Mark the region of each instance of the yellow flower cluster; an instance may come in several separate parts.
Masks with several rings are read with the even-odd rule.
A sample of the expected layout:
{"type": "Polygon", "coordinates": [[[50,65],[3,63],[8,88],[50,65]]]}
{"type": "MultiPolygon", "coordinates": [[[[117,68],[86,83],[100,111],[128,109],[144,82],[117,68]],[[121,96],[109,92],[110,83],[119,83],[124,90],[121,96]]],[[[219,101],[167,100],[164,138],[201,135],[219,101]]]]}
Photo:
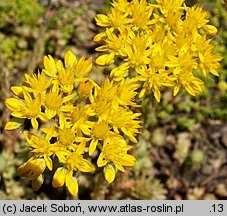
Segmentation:
{"type": "Polygon", "coordinates": [[[44,171],[47,169],[54,172],[52,183],[53,187],[61,187],[65,185],[69,192],[75,196],[78,192],[78,183],[75,176],[77,172],[93,172],[96,168],[91,162],[91,157],[96,150],[97,154],[97,167],[103,167],[105,178],[110,183],[115,179],[115,175],[117,170],[125,172],[124,166],[134,166],[136,159],[127,152],[133,147],[126,144],[126,138],[136,143],[136,136],[140,127],[139,113],[135,113],[130,110],[131,106],[137,106],[134,100],[138,86],[132,82],[124,82],[118,83],[106,79],[101,87],[87,76],[90,72],[92,68],[92,59],[86,59],[83,57],[78,60],[76,56],[70,51],[65,54],[64,63],[60,60],[55,61],[50,55],[44,57],[44,69],[36,74],[29,75],[25,73],[25,80],[22,86],[15,86],[11,87],[12,91],[18,98],[8,98],[5,102],[6,106],[12,111],[11,115],[13,118],[6,124],[5,129],[10,130],[18,129],[23,123],[23,119],[30,119],[33,130],[24,132],[25,137],[31,150],[31,155],[27,162],[20,166],[17,171],[18,176],[27,176],[32,182],[32,186],[34,190],[38,190],[44,181],[44,171]],[[58,163],[52,162],[54,158],[58,160],[58,163]]]}
{"type": "Polygon", "coordinates": [[[187,92],[194,96],[202,91],[201,85],[204,84],[202,80],[195,76],[195,71],[205,77],[208,71],[217,77],[218,75],[216,70],[219,66],[219,61],[223,58],[213,53],[214,46],[210,42],[209,37],[217,33],[217,29],[208,23],[208,13],[199,6],[187,7],[183,0],[156,0],[158,4],[153,4],[149,3],[145,0],[134,0],[130,1],[124,0],[113,0],[110,12],[106,15],[99,13],[96,17],[97,26],[105,27],[105,32],[100,33],[95,36],[94,41],[101,44],[96,50],[106,52],[97,58],[96,63],[102,66],[114,63],[118,66],[111,71],[111,75],[115,81],[121,81],[129,78],[139,84],[141,92],[138,97],[143,97],[145,93],[151,90],[159,103],[161,95],[160,90],[162,86],[168,86],[173,87],[174,96],[179,92],[180,88],[184,88],[187,92]]]}
{"type": "Polygon", "coordinates": [[[139,107],[134,100],[138,92],[141,99],[149,90],[153,92],[155,98],[159,103],[161,96],[161,87],[173,87],[173,94],[176,95],[182,87],[193,96],[203,91],[201,87],[203,81],[194,74],[205,76],[209,72],[218,77],[217,69],[222,58],[214,54],[214,48],[209,37],[217,33],[217,29],[213,26],[208,24],[208,13],[202,10],[200,6],[187,7],[183,0],[156,0],[158,4],[152,4],[144,0],[113,0],[110,13],[106,15],[100,14],[96,16],[97,25],[105,27],[105,31],[95,36],[94,41],[103,44],[95,50],[107,52],[96,59],[96,63],[103,66],[114,63],[118,66],[114,68],[110,72],[111,79],[106,79],[101,86],[88,77],[92,69],[92,59],[78,58],[71,51],[67,52],[63,61],[59,60],[55,61],[50,55],[44,57],[44,69],[31,75],[25,74],[25,80],[22,86],[14,86],[10,88],[17,98],[7,98],[5,104],[12,112],[10,121],[5,125],[5,130],[12,130],[17,129],[23,125],[25,119],[30,119],[33,130],[23,132],[30,148],[31,154],[27,162],[20,166],[17,171],[18,176],[27,176],[32,182],[33,189],[38,190],[44,182],[44,171],[48,169],[54,173],[52,183],[54,188],[65,186],[74,197],[78,192],[78,183],[75,175],[80,172],[93,172],[96,167],[103,167],[105,179],[110,183],[114,181],[117,169],[124,172],[126,167],[134,166],[136,161],[135,157],[127,153],[133,147],[127,144],[126,140],[137,143],[136,137],[141,127],[140,114],[132,111],[131,107],[139,107]],[[97,158],[97,165],[91,163],[97,158]]]}

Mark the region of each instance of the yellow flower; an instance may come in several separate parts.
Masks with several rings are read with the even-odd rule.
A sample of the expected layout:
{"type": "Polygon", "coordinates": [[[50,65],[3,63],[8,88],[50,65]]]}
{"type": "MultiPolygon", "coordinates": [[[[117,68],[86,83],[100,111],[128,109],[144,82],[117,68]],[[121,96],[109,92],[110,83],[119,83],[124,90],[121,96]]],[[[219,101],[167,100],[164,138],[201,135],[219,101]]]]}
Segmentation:
{"type": "Polygon", "coordinates": [[[88,78],[88,79],[85,80],[80,82],[80,84],[77,90],[80,94],[81,96],[85,96],[85,98],[89,98],[90,102],[93,103],[94,101],[94,97],[93,92],[94,88],[97,89],[101,88],[92,80],[88,78]]]}
{"type": "MultiPolygon", "coordinates": [[[[193,78],[194,70],[200,69],[205,76],[207,71],[218,77],[217,69],[220,65],[221,57],[213,54],[214,46],[211,45],[207,35],[213,35],[217,33],[216,27],[208,24],[208,13],[199,6],[187,7],[184,0],[157,0],[157,4],[152,4],[144,0],[133,0],[129,2],[122,0],[115,0],[112,4],[111,12],[107,15],[97,15],[97,24],[107,28],[104,32],[100,33],[96,36],[94,41],[103,44],[95,50],[107,52],[97,58],[96,62],[101,65],[107,65],[112,63],[117,59],[121,60],[114,63],[118,66],[112,69],[110,74],[114,81],[120,82],[128,79],[132,79],[140,84],[141,91],[139,96],[143,97],[148,90],[152,90],[157,101],[160,101],[161,95],[160,88],[163,86],[174,86],[175,95],[179,90],[180,86],[184,86],[193,95],[201,91],[201,81],[193,78]],[[180,80],[174,76],[179,74],[184,70],[189,71],[189,76],[182,75],[180,80]],[[120,15],[124,13],[125,19],[130,22],[122,22],[123,19],[116,20],[116,14],[120,15]],[[193,90],[185,83],[193,83],[193,90]],[[185,80],[183,85],[182,77],[190,80],[185,80]]],[[[115,102],[115,109],[118,104],[115,102]]],[[[103,106],[107,104],[102,102],[103,106]]]]}
{"type": "Polygon", "coordinates": [[[37,75],[33,73],[32,75],[25,74],[25,83],[29,85],[31,87],[26,88],[29,92],[33,92],[34,94],[41,93],[45,93],[45,92],[50,85],[52,81],[52,79],[45,79],[47,78],[45,74],[46,73],[41,72],[41,74],[39,71],[37,75]]]}
{"type": "Polygon", "coordinates": [[[223,57],[216,55],[214,55],[210,52],[212,51],[211,49],[207,49],[204,53],[198,53],[200,62],[199,64],[199,68],[201,68],[204,76],[206,76],[206,72],[207,70],[211,73],[216,76],[220,76],[219,75],[216,69],[220,67],[220,65],[219,61],[222,60],[223,57]]]}
{"type": "Polygon", "coordinates": [[[84,105],[86,106],[79,107],[75,107],[75,109],[71,114],[70,119],[72,127],[72,131],[77,134],[77,136],[81,137],[83,136],[82,131],[87,131],[87,128],[91,128],[92,126],[91,122],[88,121],[89,115],[90,106],[88,105],[84,105]]]}
{"type": "Polygon", "coordinates": [[[121,81],[122,80],[128,76],[129,66],[127,63],[124,63],[122,64],[118,67],[113,68],[111,71],[110,76],[114,78],[113,79],[117,81],[121,81]]]}
{"type": "Polygon", "coordinates": [[[84,81],[84,77],[86,77],[90,72],[92,68],[92,57],[85,61],[85,57],[81,57],[78,62],[76,56],[69,50],[66,54],[64,59],[64,63],[60,60],[55,61],[50,55],[44,57],[44,67],[43,71],[47,76],[51,77],[56,80],[57,80],[63,91],[63,92],[68,93],[72,91],[74,87],[75,82],[79,82],[84,81]]]}
{"type": "Polygon", "coordinates": [[[99,121],[101,122],[96,122],[93,127],[90,133],[91,134],[86,134],[89,135],[92,139],[89,145],[89,155],[91,156],[94,152],[98,143],[99,140],[103,140],[108,136],[109,128],[108,123],[104,121],[99,121]]]}
{"type": "MultiPolygon", "coordinates": [[[[109,15],[98,14],[95,18],[97,25],[105,27],[112,26],[116,28],[122,27],[122,26],[131,22],[132,21],[128,18],[126,17],[128,16],[127,12],[125,13],[119,10],[118,8],[112,7],[111,9],[111,13],[107,14],[109,15]]],[[[114,2],[113,5],[114,7],[114,2]]]]}
{"type": "Polygon", "coordinates": [[[31,151],[35,157],[39,158],[43,158],[47,167],[50,169],[48,170],[52,170],[53,166],[52,163],[52,159],[50,158],[54,153],[54,151],[52,149],[52,143],[51,145],[50,140],[53,136],[54,132],[54,125],[52,125],[50,129],[47,133],[45,138],[31,132],[27,131],[24,132],[25,137],[28,143],[31,148],[31,151]]]}
{"type": "Polygon", "coordinates": [[[204,11],[203,10],[201,6],[197,5],[192,7],[187,7],[186,12],[186,18],[183,23],[183,31],[184,31],[195,34],[197,30],[198,29],[204,26],[209,22],[208,17],[208,13],[204,11]]]}
{"type": "Polygon", "coordinates": [[[58,80],[59,84],[61,87],[64,93],[69,93],[73,90],[75,81],[75,77],[74,72],[71,68],[64,68],[64,66],[61,60],[59,60],[56,62],[56,66],[58,71],[58,80]]]}
{"type": "Polygon", "coordinates": [[[65,126],[63,129],[59,129],[58,134],[58,138],[57,136],[58,141],[57,143],[60,148],[61,145],[61,149],[75,149],[75,147],[76,143],[75,145],[76,136],[74,132],[73,132],[71,128],[66,128],[65,126]]]}
{"type": "Polygon", "coordinates": [[[138,131],[139,128],[141,128],[140,123],[142,122],[137,118],[142,114],[138,113],[134,113],[131,111],[126,111],[128,110],[121,108],[116,109],[118,110],[112,110],[109,117],[109,121],[112,126],[115,133],[118,134],[120,133],[118,129],[120,129],[132,142],[137,143],[137,141],[135,137],[139,132],[138,131]]]}
{"type": "MultiPolygon", "coordinates": [[[[88,138],[82,137],[83,135],[82,133],[78,133],[78,131],[74,128],[76,127],[72,127],[72,122],[69,122],[65,116],[66,115],[61,112],[59,114],[59,126],[57,136],[56,135],[57,140],[53,148],[54,149],[57,156],[59,156],[59,152],[65,152],[65,150],[75,151],[77,147],[77,142],[85,142],[91,140],[88,138]]],[[[87,124],[83,124],[81,121],[80,127],[84,129],[85,126],[87,126],[87,124]]]]}
{"type": "Polygon", "coordinates": [[[50,92],[45,94],[45,99],[44,103],[45,109],[45,114],[49,120],[50,119],[53,118],[57,113],[59,111],[69,112],[74,110],[74,107],[71,105],[70,104],[64,105],[64,103],[68,102],[74,98],[76,94],[71,94],[67,96],[63,97],[62,98],[62,94],[63,93],[59,94],[59,86],[55,83],[52,88],[50,92]]]}
{"type": "Polygon", "coordinates": [[[39,189],[43,183],[43,178],[42,174],[44,171],[46,167],[46,165],[44,159],[42,158],[31,157],[28,161],[20,166],[17,170],[16,174],[19,176],[27,176],[32,182],[32,187],[35,191],[39,189]]]}
{"type": "Polygon", "coordinates": [[[173,86],[174,84],[174,83],[171,76],[169,76],[170,71],[166,71],[162,69],[159,69],[157,72],[154,67],[150,66],[148,69],[140,70],[138,72],[140,75],[134,79],[144,82],[143,87],[139,95],[140,98],[144,96],[144,95],[147,91],[152,90],[154,94],[155,99],[159,102],[161,97],[160,88],[163,86],[173,86]]]}
{"type": "Polygon", "coordinates": [[[13,111],[11,114],[13,116],[17,118],[26,118],[31,119],[31,123],[34,129],[38,129],[38,123],[37,118],[39,118],[44,121],[48,120],[47,119],[44,113],[41,112],[41,109],[42,101],[40,92],[33,100],[30,94],[23,88],[23,92],[24,102],[18,99],[14,98],[9,98],[5,100],[5,103],[8,108],[13,111]]]}
{"type": "Polygon", "coordinates": [[[115,35],[114,30],[115,29],[111,28],[106,30],[105,36],[105,38],[103,34],[103,40],[105,40],[106,44],[97,48],[96,47],[96,51],[110,51],[110,53],[99,56],[96,60],[96,62],[97,64],[102,66],[111,64],[114,60],[114,57],[117,55],[122,54],[130,30],[126,30],[125,28],[120,28],[119,31],[122,32],[118,35],[115,35]]]}
{"type": "Polygon", "coordinates": [[[167,15],[169,13],[167,12],[175,11],[181,8],[181,7],[185,0],[157,0],[155,1],[159,4],[156,6],[159,6],[161,11],[163,15],[167,15]]]}
{"type": "Polygon", "coordinates": [[[203,81],[196,77],[189,71],[188,71],[184,70],[186,71],[181,71],[177,76],[176,74],[177,83],[174,88],[174,97],[178,93],[181,86],[185,88],[188,93],[194,96],[197,94],[202,92],[202,89],[200,85],[203,85],[204,83],[203,81]]]}
{"type": "Polygon", "coordinates": [[[136,30],[140,29],[140,28],[144,29],[149,28],[149,25],[152,24],[151,16],[153,11],[153,7],[152,6],[148,4],[146,0],[136,0],[132,1],[130,13],[132,17],[132,24],[134,25],[133,29],[136,30]]]}
{"type": "Polygon", "coordinates": [[[123,13],[129,12],[129,4],[128,0],[113,0],[112,4],[111,2],[110,4],[115,8],[123,13]]]}
{"type": "Polygon", "coordinates": [[[62,105],[63,101],[62,94],[59,95],[58,92],[59,94],[58,90],[58,86],[57,85],[57,89],[52,88],[52,91],[46,94],[45,96],[45,100],[44,104],[46,108],[45,111],[45,113],[48,118],[49,119],[53,118],[56,114],[61,105],[62,105]]]}
{"type": "Polygon", "coordinates": [[[178,56],[177,57],[173,56],[169,56],[169,60],[170,61],[166,62],[166,66],[170,67],[171,68],[183,68],[189,70],[189,69],[191,70],[195,69],[197,65],[195,61],[195,60],[190,52],[180,52],[178,56]]]}
{"type": "Polygon", "coordinates": [[[108,110],[114,109],[117,110],[119,105],[124,106],[133,106],[137,107],[138,105],[133,101],[135,97],[137,94],[136,90],[138,89],[139,85],[135,82],[132,81],[128,82],[124,82],[118,83],[111,81],[110,83],[109,79],[106,79],[101,88],[97,90],[96,100],[93,104],[94,110],[100,116],[104,115],[106,119],[108,112],[108,110]],[[101,106],[105,105],[105,107],[101,106]]]}
{"type": "Polygon", "coordinates": [[[46,167],[46,164],[43,158],[41,158],[31,157],[27,162],[22,165],[17,169],[17,173],[15,173],[19,176],[26,176],[30,179],[28,180],[33,180],[37,178],[41,173],[43,173],[46,167]]]}
{"type": "Polygon", "coordinates": [[[118,105],[117,93],[118,89],[118,85],[114,84],[114,83],[112,80],[110,83],[109,79],[106,79],[103,84],[101,88],[97,91],[96,99],[93,105],[94,107],[94,111],[100,116],[106,116],[102,118],[106,118],[108,114],[108,110],[109,110],[112,108],[117,109],[118,105]]]}
{"type": "Polygon", "coordinates": [[[130,67],[135,68],[136,71],[139,68],[144,67],[148,64],[151,62],[149,61],[151,61],[149,56],[151,55],[152,51],[153,50],[149,49],[149,38],[147,35],[143,35],[141,36],[137,36],[131,39],[130,43],[128,43],[125,45],[125,49],[124,51],[127,56],[126,60],[128,63],[130,67]]]}
{"type": "MultiPolygon", "coordinates": [[[[139,115],[130,111],[130,106],[139,107],[134,100],[139,86],[137,81],[126,81],[123,79],[118,82],[106,79],[100,88],[92,79],[86,77],[92,68],[91,58],[86,60],[83,56],[78,62],[75,55],[70,51],[65,54],[64,63],[60,60],[55,61],[50,55],[44,57],[44,68],[42,72],[31,76],[25,75],[26,79],[23,86],[14,86],[12,89],[13,93],[20,98],[10,98],[5,101],[6,105],[12,112],[13,119],[4,127],[7,129],[16,129],[22,125],[23,119],[30,118],[33,128],[38,129],[37,117],[46,122],[39,130],[46,135],[43,136],[37,133],[25,131],[24,134],[30,148],[31,158],[17,170],[18,175],[26,175],[32,182],[32,188],[37,191],[44,182],[44,177],[43,173],[46,168],[54,172],[52,183],[53,187],[57,188],[65,185],[68,191],[74,196],[78,193],[78,184],[75,174],[82,172],[91,172],[95,170],[94,166],[86,157],[91,156],[97,148],[102,151],[102,161],[104,154],[109,154],[104,169],[105,177],[109,183],[114,180],[117,169],[124,171],[123,166],[133,166],[135,162],[135,158],[126,153],[131,147],[126,145],[125,138],[121,135],[125,134],[132,142],[137,142],[136,136],[140,127],[139,115]],[[52,159],[54,159],[58,162],[54,165],[52,159]]],[[[118,49],[117,55],[123,54],[118,49]]]]}
{"type": "Polygon", "coordinates": [[[66,54],[64,60],[66,70],[70,70],[73,71],[76,79],[83,78],[87,76],[90,72],[92,68],[92,59],[91,57],[88,59],[86,61],[84,56],[82,56],[77,62],[77,58],[75,54],[73,54],[69,49],[66,54]]]}
{"type": "Polygon", "coordinates": [[[109,184],[110,183],[114,180],[115,176],[116,170],[117,169],[123,172],[125,172],[125,170],[123,166],[134,166],[136,161],[135,157],[126,153],[126,152],[132,148],[132,146],[127,145],[125,141],[122,137],[118,136],[113,136],[115,137],[108,137],[104,142],[101,152],[97,161],[97,163],[98,167],[102,167],[105,166],[104,171],[104,175],[109,184]]]}
{"type": "Polygon", "coordinates": [[[117,93],[118,99],[118,103],[121,105],[126,106],[139,107],[135,101],[134,103],[134,100],[137,94],[136,90],[139,88],[139,84],[136,82],[128,82],[120,84],[120,85],[118,89],[118,95],[117,93]]]}
{"type": "MultiPolygon", "coordinates": [[[[76,196],[78,192],[78,184],[77,180],[73,175],[73,171],[90,172],[94,171],[95,169],[91,162],[83,158],[82,153],[83,155],[84,151],[85,143],[81,143],[81,144],[77,146],[77,148],[75,152],[64,152],[61,156],[59,155],[60,161],[59,159],[60,162],[65,164],[65,168],[63,167],[58,168],[55,173],[53,179],[52,183],[53,187],[61,187],[65,184],[69,192],[74,196],[76,196]]],[[[61,152],[58,153],[61,154],[61,152]]]]}
{"type": "Polygon", "coordinates": [[[68,154],[66,156],[64,161],[59,161],[62,162],[63,162],[69,171],[73,170],[76,171],[78,170],[82,172],[92,172],[96,169],[94,167],[89,160],[83,158],[82,154],[84,153],[85,143],[83,143],[83,142],[79,144],[75,152],[69,152],[68,150],[68,154]]]}

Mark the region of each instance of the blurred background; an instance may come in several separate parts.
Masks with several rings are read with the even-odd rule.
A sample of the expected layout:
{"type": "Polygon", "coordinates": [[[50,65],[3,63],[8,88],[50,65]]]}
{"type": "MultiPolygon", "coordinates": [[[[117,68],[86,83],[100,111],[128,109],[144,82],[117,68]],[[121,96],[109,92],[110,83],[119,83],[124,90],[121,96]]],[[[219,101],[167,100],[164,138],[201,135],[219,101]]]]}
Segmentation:
{"type": "MultiPolygon", "coordinates": [[[[144,126],[138,139],[138,143],[134,147],[133,153],[137,158],[136,167],[128,169],[125,173],[118,173],[115,182],[109,185],[105,182],[102,171],[98,171],[91,174],[84,174],[79,177],[79,193],[77,199],[227,199],[227,193],[227,52],[226,48],[227,42],[227,6],[225,1],[218,0],[202,1],[192,0],[186,1],[188,5],[201,4],[205,10],[210,11],[210,23],[218,28],[218,33],[212,42],[216,47],[215,52],[223,56],[218,78],[208,75],[204,81],[206,83],[203,93],[195,97],[182,93],[173,98],[172,91],[164,90],[161,102],[157,103],[153,97],[144,100],[141,109],[144,126]]],[[[13,96],[10,90],[11,85],[21,85],[24,79],[24,73],[32,73],[42,69],[44,55],[51,54],[55,59],[63,58],[67,50],[71,49],[76,54],[78,58],[82,56],[97,58],[99,53],[94,51],[97,45],[92,41],[94,35],[103,30],[95,25],[94,17],[98,13],[108,13],[110,6],[108,0],[2,0],[0,4],[0,199],[72,199],[64,189],[54,189],[51,185],[51,177],[46,179],[40,190],[35,192],[31,189],[31,185],[27,178],[16,177],[16,170],[27,158],[27,152],[28,148],[23,133],[23,129],[8,132],[4,131],[4,125],[9,120],[10,112],[3,103],[6,98],[13,96]]],[[[103,68],[94,65],[91,77],[99,83],[108,75],[108,67],[103,68]]]]}

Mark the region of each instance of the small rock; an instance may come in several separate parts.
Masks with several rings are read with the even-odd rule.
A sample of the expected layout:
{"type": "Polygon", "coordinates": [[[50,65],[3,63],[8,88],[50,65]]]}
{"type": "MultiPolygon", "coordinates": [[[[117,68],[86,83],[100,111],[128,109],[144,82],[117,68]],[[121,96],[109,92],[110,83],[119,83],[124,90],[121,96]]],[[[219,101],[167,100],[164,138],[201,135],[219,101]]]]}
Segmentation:
{"type": "Polygon", "coordinates": [[[162,128],[159,128],[155,129],[152,133],[151,141],[153,145],[158,146],[162,146],[166,144],[166,133],[162,128]]]}

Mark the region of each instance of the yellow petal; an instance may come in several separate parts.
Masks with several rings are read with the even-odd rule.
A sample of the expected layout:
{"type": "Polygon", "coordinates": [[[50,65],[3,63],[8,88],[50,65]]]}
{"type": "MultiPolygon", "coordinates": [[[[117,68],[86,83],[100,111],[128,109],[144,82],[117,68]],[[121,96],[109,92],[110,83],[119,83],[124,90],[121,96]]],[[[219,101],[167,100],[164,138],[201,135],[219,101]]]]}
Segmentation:
{"type": "Polygon", "coordinates": [[[93,138],[89,146],[89,156],[91,156],[94,152],[96,149],[96,145],[97,147],[98,140],[95,140],[93,138]]]}
{"type": "Polygon", "coordinates": [[[32,118],[31,121],[32,127],[37,130],[38,128],[38,122],[36,118],[32,118]]]}
{"type": "Polygon", "coordinates": [[[147,90],[144,88],[143,88],[140,93],[139,96],[139,98],[142,98],[145,94],[147,90]]]}
{"type": "Polygon", "coordinates": [[[106,32],[102,32],[96,35],[95,36],[93,39],[94,42],[98,42],[101,41],[104,36],[106,36],[106,32]]]}
{"type": "Polygon", "coordinates": [[[28,117],[23,115],[25,114],[20,111],[14,111],[11,113],[11,117],[12,116],[16,118],[26,118],[28,117]]]}
{"type": "Polygon", "coordinates": [[[44,70],[44,71],[46,74],[52,76],[56,74],[57,72],[56,68],[55,61],[51,55],[48,55],[48,58],[46,55],[43,60],[44,64],[44,66],[46,70],[44,70]],[[49,73],[49,74],[46,73],[46,71],[50,72],[49,73]]]}
{"type": "Polygon", "coordinates": [[[44,159],[47,166],[49,170],[52,170],[53,166],[53,164],[51,158],[47,156],[47,158],[44,154],[44,159]]]}
{"type": "Polygon", "coordinates": [[[76,196],[78,192],[78,183],[76,178],[71,175],[71,173],[67,173],[66,178],[66,186],[67,188],[71,195],[72,194],[74,196],[76,196]]]}
{"type": "Polygon", "coordinates": [[[204,56],[200,51],[198,55],[199,55],[199,60],[203,63],[204,63],[204,59],[205,61],[204,56]]]}
{"type": "Polygon", "coordinates": [[[130,140],[135,143],[137,143],[137,140],[136,139],[131,132],[124,127],[121,127],[122,132],[126,135],[127,135],[130,140]]]}
{"type": "MultiPolygon", "coordinates": [[[[55,126],[53,122],[50,128],[48,128],[46,135],[45,140],[49,141],[54,135],[55,133],[55,126]]],[[[43,131],[42,128],[41,131],[43,131]]]]}
{"type": "Polygon", "coordinates": [[[91,134],[91,130],[89,129],[88,125],[84,124],[82,124],[81,123],[80,128],[84,134],[89,136],[91,134]]]}
{"type": "Polygon", "coordinates": [[[72,51],[69,50],[65,55],[64,61],[66,68],[72,68],[75,63],[76,65],[77,61],[76,54],[75,56],[72,52],[72,51]]]}
{"type": "Polygon", "coordinates": [[[102,167],[106,165],[107,164],[107,160],[105,158],[104,154],[101,152],[99,156],[97,161],[97,165],[98,167],[102,167]]]}
{"type": "Polygon", "coordinates": [[[10,121],[6,123],[4,130],[14,130],[20,128],[24,122],[24,119],[21,119],[14,118],[10,119],[10,121]]]}
{"type": "Polygon", "coordinates": [[[61,187],[64,185],[66,177],[67,170],[65,168],[61,167],[59,168],[55,171],[55,173],[53,177],[52,184],[54,188],[61,187]]]}
{"type": "Polygon", "coordinates": [[[180,87],[181,86],[177,85],[174,87],[174,96],[176,96],[178,94],[180,87]]]}
{"type": "Polygon", "coordinates": [[[195,96],[196,95],[194,89],[189,86],[185,86],[186,91],[193,96],[195,96]]]}
{"type": "Polygon", "coordinates": [[[23,89],[23,93],[25,101],[31,103],[32,102],[32,98],[30,94],[26,91],[24,87],[22,87],[23,89]]]}
{"type": "Polygon", "coordinates": [[[110,54],[105,54],[98,57],[95,62],[99,65],[102,66],[109,65],[113,63],[114,61],[113,62],[114,56],[114,54],[112,53],[110,54]]]}
{"type": "Polygon", "coordinates": [[[56,115],[57,111],[58,110],[48,109],[48,107],[45,111],[45,114],[48,119],[50,119],[54,117],[56,115]]]}
{"type": "Polygon", "coordinates": [[[41,120],[45,122],[46,120],[47,122],[48,118],[44,113],[40,112],[38,116],[41,120]]]}
{"type": "Polygon", "coordinates": [[[56,68],[59,74],[59,76],[62,75],[60,76],[65,76],[66,73],[65,70],[63,63],[61,60],[57,60],[56,64],[56,68]]]}
{"type": "Polygon", "coordinates": [[[84,160],[83,158],[82,163],[78,169],[83,172],[93,172],[95,169],[93,165],[92,166],[91,162],[85,159],[84,160]]]}
{"type": "Polygon", "coordinates": [[[117,161],[119,160],[114,160],[114,162],[113,162],[116,168],[121,171],[124,172],[125,172],[125,170],[121,163],[122,162],[117,161]]]}
{"type": "Polygon", "coordinates": [[[216,76],[219,76],[218,72],[214,69],[210,69],[210,73],[211,73],[216,76]]]}
{"type": "Polygon", "coordinates": [[[160,90],[158,88],[154,90],[154,94],[155,98],[157,101],[158,102],[160,102],[160,96],[161,98],[160,90]]]}
{"type": "Polygon", "coordinates": [[[15,98],[8,98],[5,100],[5,104],[7,107],[8,108],[13,111],[16,110],[21,109],[21,107],[25,107],[25,104],[21,101],[15,98]]]}
{"type": "Polygon", "coordinates": [[[76,94],[71,94],[69,95],[64,97],[62,102],[65,103],[73,99],[74,97],[75,99],[76,94]]]}
{"type": "Polygon", "coordinates": [[[217,34],[217,30],[218,31],[216,27],[212,25],[205,25],[203,28],[207,31],[209,35],[213,35],[217,34]]]}
{"type": "Polygon", "coordinates": [[[66,119],[64,113],[61,112],[57,115],[59,115],[59,119],[60,127],[58,128],[63,129],[65,127],[66,123],[66,119]]]}
{"type": "Polygon", "coordinates": [[[101,14],[97,14],[99,15],[96,15],[95,20],[97,25],[100,26],[104,26],[102,27],[109,26],[110,25],[109,20],[109,18],[105,15],[101,14]]]}
{"type": "Polygon", "coordinates": [[[36,179],[32,180],[32,189],[35,191],[39,190],[39,189],[42,185],[44,181],[43,175],[41,173],[36,179]]]}
{"type": "Polygon", "coordinates": [[[10,88],[13,93],[17,96],[19,97],[23,97],[23,91],[21,86],[13,86],[10,88]]]}
{"type": "Polygon", "coordinates": [[[79,145],[77,149],[76,148],[76,153],[79,155],[84,153],[84,149],[86,144],[86,141],[82,141],[79,145]]]}
{"type": "Polygon", "coordinates": [[[45,69],[43,69],[42,72],[44,72],[48,77],[57,78],[57,75],[54,74],[45,69]]]}
{"type": "Polygon", "coordinates": [[[86,61],[84,56],[82,56],[79,60],[77,64],[76,63],[75,72],[76,77],[80,78],[85,77],[86,77],[89,72],[90,74],[90,72],[92,68],[92,59],[91,57],[88,59],[86,61]]]}
{"type": "Polygon", "coordinates": [[[104,171],[105,180],[106,179],[108,183],[112,183],[114,181],[116,173],[116,171],[112,164],[107,164],[104,168],[103,172],[104,171]]]}
{"type": "Polygon", "coordinates": [[[16,175],[19,176],[26,176],[29,171],[28,166],[29,165],[27,165],[29,161],[25,163],[20,166],[19,167],[16,172],[16,175]]]}
{"type": "Polygon", "coordinates": [[[136,160],[136,158],[134,156],[127,154],[126,153],[122,159],[122,165],[126,166],[130,166],[131,167],[135,166],[136,160]]]}

